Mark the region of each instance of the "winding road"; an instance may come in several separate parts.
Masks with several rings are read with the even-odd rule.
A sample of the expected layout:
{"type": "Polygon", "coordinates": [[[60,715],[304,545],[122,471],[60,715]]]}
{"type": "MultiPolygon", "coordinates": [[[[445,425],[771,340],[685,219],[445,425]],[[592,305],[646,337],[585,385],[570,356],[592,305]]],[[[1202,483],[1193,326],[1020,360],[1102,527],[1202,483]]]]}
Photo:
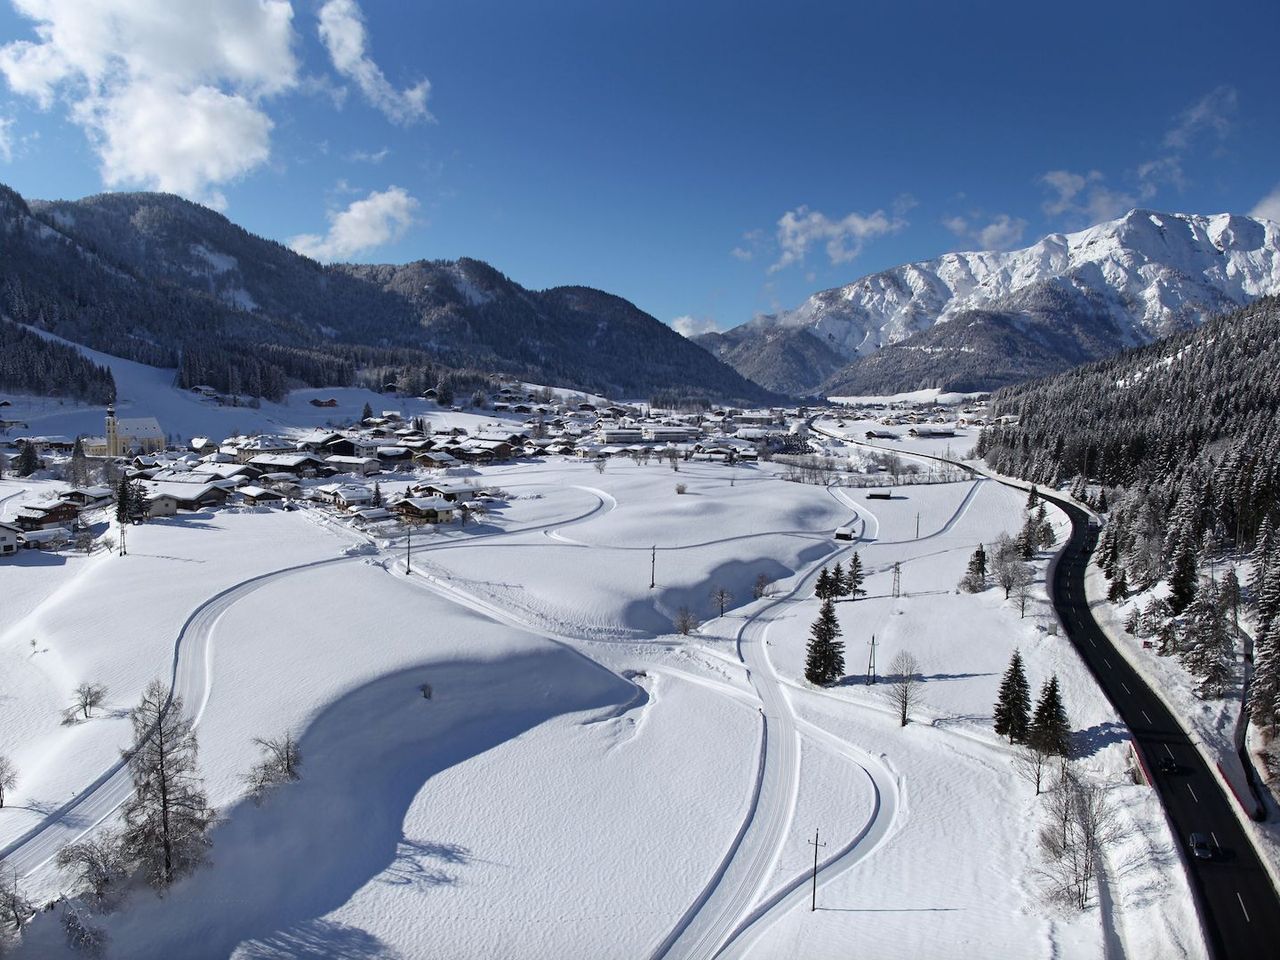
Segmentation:
{"type": "MultiPolygon", "coordinates": [[[[1049,594],[1069,639],[1130,731],[1160,798],[1182,856],[1210,955],[1221,960],[1275,956],[1280,952],[1280,896],[1237,812],[1237,808],[1178,720],[1114,645],[1093,617],[1084,582],[1096,536],[1085,511],[1064,497],[1041,490],[1041,495],[1064,511],[1071,521],[1072,531],[1054,570],[1049,594]],[[1191,832],[1205,833],[1211,840],[1213,857],[1205,861],[1191,856],[1187,844],[1191,832]],[[1163,757],[1174,763],[1167,771],[1159,768],[1163,757]]],[[[964,464],[941,457],[911,453],[915,456],[972,470],[964,464]]],[[[832,433],[815,425],[815,431],[876,449],[886,449],[832,433]]],[[[1029,485],[999,477],[991,478],[1019,490],[1029,485]]]]}

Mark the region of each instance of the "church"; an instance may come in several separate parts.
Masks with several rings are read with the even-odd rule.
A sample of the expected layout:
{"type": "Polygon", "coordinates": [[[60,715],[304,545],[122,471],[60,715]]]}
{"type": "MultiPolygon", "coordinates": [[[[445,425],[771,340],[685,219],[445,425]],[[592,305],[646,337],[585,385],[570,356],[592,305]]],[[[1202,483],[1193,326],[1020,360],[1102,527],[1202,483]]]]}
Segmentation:
{"type": "Polygon", "coordinates": [[[148,454],[164,451],[166,438],[156,418],[150,417],[119,419],[115,416],[114,406],[108,406],[105,423],[105,437],[86,437],[83,441],[85,452],[88,456],[107,457],[118,457],[136,454],[148,454]]]}

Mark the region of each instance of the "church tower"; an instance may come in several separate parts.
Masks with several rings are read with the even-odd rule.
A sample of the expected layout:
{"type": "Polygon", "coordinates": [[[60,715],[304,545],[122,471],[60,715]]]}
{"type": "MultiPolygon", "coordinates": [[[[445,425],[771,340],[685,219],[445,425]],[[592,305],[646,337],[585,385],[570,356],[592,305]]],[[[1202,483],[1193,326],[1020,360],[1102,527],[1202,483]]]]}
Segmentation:
{"type": "Polygon", "coordinates": [[[117,431],[117,423],[113,404],[109,404],[107,408],[105,425],[106,439],[106,453],[108,457],[116,457],[120,455],[119,441],[117,431]]]}

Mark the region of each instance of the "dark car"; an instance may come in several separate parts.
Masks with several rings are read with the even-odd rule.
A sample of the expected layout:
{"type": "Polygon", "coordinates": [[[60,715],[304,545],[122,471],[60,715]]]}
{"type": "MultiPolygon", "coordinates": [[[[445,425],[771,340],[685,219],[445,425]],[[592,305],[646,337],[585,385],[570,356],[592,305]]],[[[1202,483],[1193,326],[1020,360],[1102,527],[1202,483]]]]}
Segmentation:
{"type": "Polygon", "coordinates": [[[1157,759],[1157,767],[1159,771],[1164,774],[1175,774],[1179,772],[1179,767],[1172,757],[1164,756],[1157,759]]]}
{"type": "Polygon", "coordinates": [[[1205,834],[1199,833],[1191,833],[1189,840],[1189,846],[1192,854],[1196,859],[1205,860],[1211,860],[1213,857],[1213,852],[1208,838],[1205,834]]]}

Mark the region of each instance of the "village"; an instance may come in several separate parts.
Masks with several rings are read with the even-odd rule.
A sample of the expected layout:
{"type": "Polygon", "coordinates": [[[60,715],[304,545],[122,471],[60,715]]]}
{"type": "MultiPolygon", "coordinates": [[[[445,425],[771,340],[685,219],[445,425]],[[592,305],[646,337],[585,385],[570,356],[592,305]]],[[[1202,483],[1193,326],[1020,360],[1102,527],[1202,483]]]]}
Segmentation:
{"type": "MultiPolygon", "coordinates": [[[[825,416],[843,428],[846,420],[868,423],[867,439],[952,439],[986,423],[981,399],[960,409],[928,401],[883,399],[831,407],[718,408],[700,412],[658,411],[645,404],[621,403],[512,384],[475,398],[476,407],[460,418],[460,407],[439,405],[432,390],[419,399],[436,409],[411,416],[394,409],[374,411],[367,403],[360,419],[347,425],[215,438],[195,435],[182,445],[171,441],[155,417],[118,418],[108,406],[101,436],[30,435],[21,421],[0,421],[9,435],[0,440],[0,475],[62,480],[66,489],[27,499],[13,496],[0,516],[0,557],[12,556],[21,548],[53,550],[74,546],[87,552],[97,544],[119,546],[107,527],[112,516],[134,522],[217,508],[275,508],[326,507],[369,536],[395,536],[409,526],[467,523],[501,508],[500,499],[482,484],[479,468],[499,464],[530,464],[557,457],[592,463],[601,471],[613,460],[666,463],[677,472],[681,463],[749,464],[780,457],[783,463],[850,461],[842,467],[867,474],[898,471],[892,463],[853,457],[841,441],[809,433],[812,418],[825,416]],[[123,480],[133,499],[126,510],[116,510],[123,480]]],[[[209,403],[227,402],[211,390],[197,387],[193,391],[209,403]]],[[[311,407],[330,408],[334,400],[310,399],[311,407]]],[[[792,470],[787,479],[805,478],[792,470]]]]}

